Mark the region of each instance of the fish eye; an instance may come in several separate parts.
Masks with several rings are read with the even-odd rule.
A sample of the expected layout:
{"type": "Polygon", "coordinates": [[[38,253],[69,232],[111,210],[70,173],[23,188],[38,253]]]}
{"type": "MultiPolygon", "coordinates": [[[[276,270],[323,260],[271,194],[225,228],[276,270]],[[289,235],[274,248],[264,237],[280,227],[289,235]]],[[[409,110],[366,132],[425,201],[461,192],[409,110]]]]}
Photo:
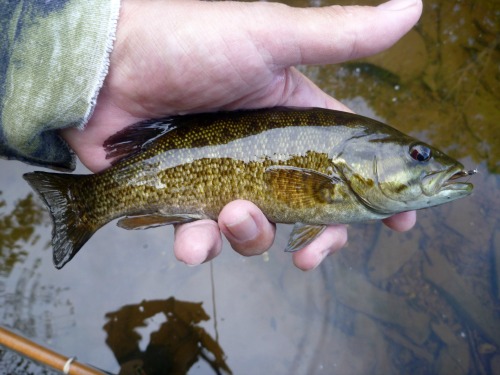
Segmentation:
{"type": "Polygon", "coordinates": [[[431,157],[431,149],[425,145],[417,144],[410,147],[410,156],[415,160],[419,162],[424,162],[428,161],[431,157]]]}

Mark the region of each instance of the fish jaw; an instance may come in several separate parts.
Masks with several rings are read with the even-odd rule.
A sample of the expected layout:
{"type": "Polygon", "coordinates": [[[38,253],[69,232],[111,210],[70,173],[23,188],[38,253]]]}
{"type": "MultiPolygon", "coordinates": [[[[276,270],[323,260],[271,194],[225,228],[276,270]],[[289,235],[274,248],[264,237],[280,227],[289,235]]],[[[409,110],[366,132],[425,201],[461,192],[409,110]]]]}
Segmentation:
{"type": "Polygon", "coordinates": [[[460,179],[477,173],[477,170],[466,171],[463,166],[464,165],[459,164],[450,168],[445,172],[432,173],[424,177],[422,181],[422,190],[426,196],[430,197],[433,204],[431,205],[435,205],[447,202],[467,196],[471,194],[473,190],[473,184],[466,182],[460,181],[460,179]]]}

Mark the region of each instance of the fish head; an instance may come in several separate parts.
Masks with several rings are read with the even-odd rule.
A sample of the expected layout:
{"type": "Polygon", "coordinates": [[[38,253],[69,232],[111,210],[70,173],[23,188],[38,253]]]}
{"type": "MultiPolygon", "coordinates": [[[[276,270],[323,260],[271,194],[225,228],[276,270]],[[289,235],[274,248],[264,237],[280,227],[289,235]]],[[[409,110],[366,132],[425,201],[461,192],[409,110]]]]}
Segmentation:
{"type": "Polygon", "coordinates": [[[399,157],[393,157],[380,151],[376,161],[376,171],[378,184],[383,195],[394,201],[401,202],[401,206],[407,209],[419,209],[443,204],[470,195],[473,189],[473,184],[459,180],[472,173],[466,171],[462,164],[439,150],[425,143],[418,141],[400,143],[394,148],[398,151],[399,157]]]}
{"type": "Polygon", "coordinates": [[[352,190],[364,204],[372,210],[383,215],[435,206],[470,195],[473,189],[473,184],[461,180],[477,171],[466,171],[461,163],[450,157],[436,148],[411,137],[399,133],[391,136],[371,136],[369,142],[365,142],[362,151],[359,147],[351,148],[350,154],[353,160],[345,159],[343,173],[348,180],[352,190]]]}

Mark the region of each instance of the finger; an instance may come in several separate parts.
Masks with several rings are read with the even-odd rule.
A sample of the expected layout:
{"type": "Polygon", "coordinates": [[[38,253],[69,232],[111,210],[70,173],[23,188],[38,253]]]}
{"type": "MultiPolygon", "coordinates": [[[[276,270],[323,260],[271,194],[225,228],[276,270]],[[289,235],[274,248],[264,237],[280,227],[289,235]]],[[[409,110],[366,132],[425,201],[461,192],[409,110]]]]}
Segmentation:
{"type": "MultiPolygon", "coordinates": [[[[283,85],[284,89],[279,88],[275,89],[279,97],[274,105],[275,106],[317,107],[339,110],[349,112],[353,112],[341,102],[330,96],[321,89],[313,82],[298,70],[293,67],[284,71],[285,76],[283,80],[287,83],[283,85]]],[[[268,95],[264,100],[273,100],[272,95],[268,95]]]]}
{"type": "Polygon", "coordinates": [[[198,265],[204,262],[211,260],[221,252],[222,244],[222,240],[217,222],[210,220],[199,220],[194,222],[176,226],[175,231],[174,252],[177,259],[189,265],[198,265]]]}
{"type": "Polygon", "coordinates": [[[261,254],[269,249],[273,244],[275,233],[275,225],[270,223],[258,207],[254,204],[248,201],[240,200],[236,200],[225,206],[219,215],[218,222],[221,230],[228,240],[233,248],[235,250],[242,255],[249,256],[261,254]]]}
{"type": "Polygon", "coordinates": [[[346,244],[348,236],[347,235],[347,227],[344,225],[334,225],[332,226],[328,226],[322,234],[312,242],[304,248],[298,251],[293,254],[293,261],[296,267],[304,271],[311,270],[315,268],[330,254],[342,248],[346,244]]]}
{"type": "Polygon", "coordinates": [[[274,3],[264,4],[260,3],[250,7],[243,27],[248,29],[256,42],[257,47],[261,49],[262,56],[269,57],[276,66],[280,67],[301,64],[327,64],[336,63],[377,53],[391,46],[413,27],[420,17],[422,10],[422,0],[393,0],[376,7],[352,6],[335,6],[315,8],[293,8],[274,3]],[[253,26],[263,24],[270,25],[265,28],[253,26]],[[261,7],[259,12],[254,11],[253,7],[261,7]],[[255,17],[259,17],[259,22],[256,23],[255,17]]]}
{"type": "Polygon", "coordinates": [[[402,232],[410,230],[415,225],[416,221],[416,211],[410,211],[406,212],[400,213],[383,220],[384,224],[395,231],[402,232]]]}

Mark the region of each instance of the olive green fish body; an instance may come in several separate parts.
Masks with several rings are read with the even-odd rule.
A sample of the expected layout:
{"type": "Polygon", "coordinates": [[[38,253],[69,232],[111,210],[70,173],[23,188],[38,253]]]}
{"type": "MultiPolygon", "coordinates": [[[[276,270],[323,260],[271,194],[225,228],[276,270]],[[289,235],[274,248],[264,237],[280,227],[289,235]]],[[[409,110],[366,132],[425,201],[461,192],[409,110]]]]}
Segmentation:
{"type": "Polygon", "coordinates": [[[314,223],[360,221],[359,214],[364,214],[362,220],[381,216],[359,205],[347,184],[329,184],[336,171],[332,157],[341,153],[343,142],[354,133],[347,128],[333,133],[330,126],[313,126],[318,120],[306,122],[307,116],[300,125],[277,126],[282,124],[270,122],[268,126],[260,129],[250,122],[245,129],[239,120],[229,121],[218,121],[215,126],[211,124],[203,124],[184,129],[186,134],[166,134],[166,140],[177,139],[185,140],[183,146],[168,144],[164,146],[157,140],[159,150],[148,150],[117,164],[102,174],[94,176],[98,184],[119,179],[120,194],[116,194],[110,186],[105,189],[111,192],[105,195],[117,195],[121,201],[111,205],[120,209],[116,217],[133,214],[130,209],[149,212],[156,209],[173,214],[189,213],[215,219],[224,205],[237,198],[250,200],[260,207],[270,220],[285,223],[305,222],[314,223]],[[314,191],[307,192],[303,190],[310,185],[302,170],[309,170],[320,175],[325,181],[318,181],[318,189],[324,189],[329,195],[329,200],[337,199],[337,209],[333,212],[327,209],[328,199],[318,200],[314,191]],[[222,144],[221,137],[227,127],[233,128],[234,134],[222,144]],[[271,170],[275,166],[294,167],[298,169],[283,169],[271,170]],[[188,142],[189,134],[196,134],[196,141],[188,142]],[[125,199],[130,197],[136,202],[133,206],[125,199]],[[338,150],[334,150],[335,143],[339,145],[338,150]],[[295,183],[295,189],[290,188],[295,183]]]}
{"type": "Polygon", "coordinates": [[[470,194],[471,185],[455,182],[456,178],[469,174],[463,171],[462,165],[439,151],[384,124],[358,115],[323,109],[273,108],[269,109],[178,116],[160,120],[151,120],[134,125],[111,137],[104,145],[109,157],[119,159],[109,169],[94,175],[65,175],[36,172],[24,176],[49,206],[54,220],[53,244],[55,265],[59,268],[69,261],[97,229],[115,218],[122,218],[117,225],[129,229],[145,228],[206,218],[215,219],[226,204],[236,199],[245,199],[254,202],[272,222],[296,224],[287,249],[293,251],[304,246],[321,233],[326,224],[356,222],[387,217],[395,213],[439,204],[470,194]]]}

